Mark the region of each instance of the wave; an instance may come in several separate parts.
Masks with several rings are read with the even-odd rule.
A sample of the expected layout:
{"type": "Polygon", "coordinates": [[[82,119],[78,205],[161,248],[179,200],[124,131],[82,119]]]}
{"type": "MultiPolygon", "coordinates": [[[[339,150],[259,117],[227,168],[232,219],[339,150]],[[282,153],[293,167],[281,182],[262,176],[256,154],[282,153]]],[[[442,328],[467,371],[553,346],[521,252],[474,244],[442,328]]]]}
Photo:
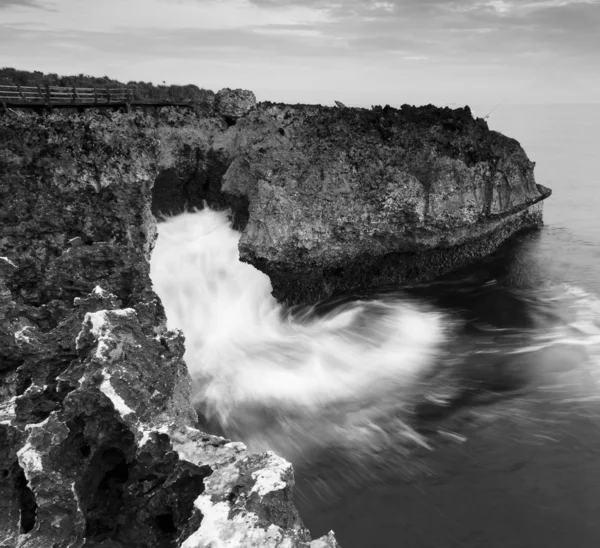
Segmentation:
{"type": "MultiPolygon", "coordinates": [[[[226,213],[205,209],[171,218],[159,224],[157,240],[151,263],[151,277],[165,307],[169,327],[182,329],[186,337],[186,362],[195,385],[195,404],[207,420],[216,422],[227,435],[242,436],[255,449],[281,444],[300,446],[338,443],[347,445],[384,435],[382,423],[389,429],[389,413],[403,406],[402,398],[433,366],[448,332],[448,323],[443,314],[414,299],[387,298],[346,302],[323,314],[316,306],[287,311],[272,298],[269,278],[250,265],[240,262],[237,246],[240,234],[231,229],[226,213]]],[[[415,434],[403,423],[398,425],[409,437],[415,434]]]]}
{"type": "MultiPolygon", "coordinates": [[[[363,462],[386,458],[430,446],[429,432],[445,433],[447,439],[466,439],[459,429],[440,428],[440,422],[460,410],[520,397],[521,410],[511,413],[523,425],[541,396],[555,405],[600,400],[597,385],[600,360],[600,299],[576,286],[557,285],[510,289],[495,278],[481,284],[476,278],[421,285],[417,291],[395,288],[360,298],[352,296],[310,306],[285,309],[272,298],[269,277],[239,260],[238,243],[240,234],[232,229],[226,214],[208,209],[173,217],[159,224],[157,241],[151,262],[151,277],[165,308],[169,327],[182,329],[186,337],[186,361],[194,386],[194,401],[207,429],[247,443],[254,450],[274,449],[296,463],[333,454],[363,462]],[[495,314],[494,307],[497,300],[504,308],[495,314]],[[433,297],[445,292],[450,299],[433,297]],[[502,321],[487,321],[496,314],[502,321]]],[[[495,409],[501,420],[511,420],[510,404],[486,411],[487,422],[495,409]]],[[[529,266],[519,263],[517,282],[529,266]]]]}

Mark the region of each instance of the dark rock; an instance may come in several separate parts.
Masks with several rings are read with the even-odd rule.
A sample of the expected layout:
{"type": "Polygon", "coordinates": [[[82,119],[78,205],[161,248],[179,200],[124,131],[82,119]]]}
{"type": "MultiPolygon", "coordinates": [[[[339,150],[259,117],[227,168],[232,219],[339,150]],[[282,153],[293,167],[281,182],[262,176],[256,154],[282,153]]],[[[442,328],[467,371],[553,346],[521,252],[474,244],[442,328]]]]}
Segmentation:
{"type": "Polygon", "coordinates": [[[243,445],[199,432],[191,398],[191,382],[183,359],[183,334],[166,330],[163,307],[151,288],[148,260],[155,240],[156,224],[151,209],[153,179],[168,169],[186,178],[195,168],[197,149],[206,152],[205,135],[224,131],[222,121],[165,109],[155,115],[142,111],[126,114],[115,112],[54,113],[42,116],[12,111],[0,117],[0,210],[3,220],[0,257],[0,548],[97,547],[108,548],[177,547],[195,548],[238,535],[244,546],[337,546],[332,536],[312,543],[291,502],[293,478],[289,464],[273,455],[252,456],[243,445]]]}
{"type": "Polygon", "coordinates": [[[167,330],[162,305],[150,286],[148,260],[155,240],[155,218],[208,204],[231,209],[235,226],[243,230],[240,245],[241,257],[270,275],[276,298],[290,302],[316,300],[338,290],[437,276],[485,256],[517,231],[542,224],[541,201],[551,193],[533,180],[533,166],[517,142],[489,130],[484,120],[474,120],[469,110],[416,107],[360,109],[256,103],[251,92],[222,90],[211,108],[196,112],[167,107],[157,111],[56,113],[5,112],[0,118],[0,488],[0,547],[79,547],[206,546],[235,541],[242,546],[337,546],[332,535],[312,542],[291,501],[293,477],[290,465],[274,454],[250,455],[243,445],[199,432],[191,398],[191,383],[183,360],[184,336],[167,330]]]}
{"type": "Polygon", "coordinates": [[[236,128],[242,144],[224,178],[222,190],[249,198],[249,218],[240,242],[240,257],[271,276],[274,296],[289,303],[313,301],[339,291],[434,277],[474,261],[494,251],[499,244],[518,230],[542,224],[540,201],[551,193],[534,182],[533,166],[517,141],[489,130],[483,119],[474,120],[468,108],[455,110],[426,107],[351,109],[265,105],[238,122],[236,128]],[[275,132],[278,125],[285,127],[285,137],[275,132]]]}

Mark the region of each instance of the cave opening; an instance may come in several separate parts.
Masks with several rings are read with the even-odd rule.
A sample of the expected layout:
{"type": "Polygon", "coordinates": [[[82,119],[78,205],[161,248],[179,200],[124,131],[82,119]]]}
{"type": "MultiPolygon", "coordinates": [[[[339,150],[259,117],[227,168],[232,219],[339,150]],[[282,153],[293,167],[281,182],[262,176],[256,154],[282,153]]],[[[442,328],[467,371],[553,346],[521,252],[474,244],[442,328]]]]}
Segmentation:
{"type": "Polygon", "coordinates": [[[171,535],[177,532],[177,528],[174,521],[173,515],[169,513],[156,515],[155,520],[156,524],[160,531],[166,534],[171,535]]]}
{"type": "Polygon", "coordinates": [[[15,478],[16,488],[19,498],[20,520],[20,531],[22,535],[28,533],[34,529],[36,523],[38,506],[34,495],[29,485],[23,469],[19,467],[19,471],[15,478]]]}
{"type": "Polygon", "coordinates": [[[97,486],[92,495],[87,511],[86,538],[90,539],[99,540],[106,538],[113,538],[117,530],[118,517],[123,505],[124,486],[129,478],[129,468],[125,454],[117,448],[109,448],[97,454],[89,467],[96,475],[97,486]]]}
{"type": "Polygon", "coordinates": [[[203,209],[206,203],[213,209],[231,211],[233,229],[243,230],[248,222],[249,210],[249,203],[246,196],[232,195],[222,191],[223,178],[231,163],[231,159],[221,152],[210,150],[206,151],[199,148],[193,148],[188,145],[181,152],[180,160],[176,167],[161,170],[155,178],[152,193],[151,211],[159,221],[163,218],[198,209],[203,209]]]}

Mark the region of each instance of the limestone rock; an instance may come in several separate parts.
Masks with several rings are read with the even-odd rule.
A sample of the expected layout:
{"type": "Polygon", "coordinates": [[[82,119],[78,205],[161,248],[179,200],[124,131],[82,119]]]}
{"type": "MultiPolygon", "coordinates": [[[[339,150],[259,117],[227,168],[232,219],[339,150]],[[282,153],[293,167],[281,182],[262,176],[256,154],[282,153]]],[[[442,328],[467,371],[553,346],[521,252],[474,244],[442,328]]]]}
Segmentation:
{"type": "Polygon", "coordinates": [[[245,115],[256,107],[256,97],[252,91],[239,89],[232,90],[228,88],[224,88],[216,94],[215,107],[218,112],[227,119],[231,121],[235,121],[245,115]]]}
{"type": "Polygon", "coordinates": [[[375,107],[368,109],[261,103],[233,123],[224,124],[220,116],[187,122],[197,133],[179,153],[176,169],[162,171],[155,184],[154,212],[181,211],[184,203],[201,207],[204,199],[214,207],[231,208],[235,227],[243,231],[240,243],[240,257],[269,275],[277,299],[288,303],[309,302],[329,296],[334,292],[432,278],[467,265],[493,252],[500,244],[519,230],[542,225],[542,202],[551,191],[535,183],[533,165],[517,141],[490,130],[483,119],[474,119],[469,109],[404,106],[400,109],[375,107]]]}
{"type": "Polygon", "coordinates": [[[183,334],[166,331],[163,307],[151,288],[148,260],[155,240],[155,217],[209,204],[232,210],[234,225],[242,231],[240,256],[270,275],[276,297],[285,302],[303,302],[327,296],[333,291],[435,276],[486,255],[515,232],[542,223],[541,202],[551,192],[534,182],[533,165],[517,142],[489,130],[484,120],[474,120],[469,110],[406,107],[362,109],[256,103],[251,93],[223,91],[213,110],[194,112],[173,108],[125,113],[105,111],[35,113],[9,111],[0,116],[0,498],[0,547],[197,547],[228,542],[245,546],[335,547],[333,535],[312,542],[290,500],[293,478],[289,465],[273,454],[252,455],[241,445],[199,432],[190,399],[190,380],[183,360],[183,334]]]}
{"type": "Polygon", "coordinates": [[[31,113],[9,113],[0,118],[0,358],[0,548],[79,548],[194,547],[215,546],[225,538],[240,546],[309,547],[311,540],[291,501],[292,467],[274,454],[252,455],[242,445],[198,431],[196,414],[191,404],[191,383],[183,358],[184,336],[166,329],[163,308],[150,283],[148,261],[155,238],[155,219],[151,212],[152,184],[162,168],[186,174],[188,149],[221,122],[192,118],[188,127],[181,112],[167,108],[157,116],[141,111],[130,114],[89,112],[81,114],[55,113],[41,116],[31,113]]]}
{"type": "MultiPolygon", "coordinates": [[[[127,182],[143,175],[152,187],[152,213],[161,216],[204,205],[232,210],[234,227],[243,230],[239,256],[270,276],[275,297],[288,303],[309,302],[343,291],[434,277],[469,264],[490,253],[515,232],[542,224],[541,202],[551,192],[535,182],[532,163],[517,141],[490,130],[484,120],[473,118],[469,109],[414,107],[365,109],[256,103],[251,92],[224,90],[218,94],[215,110],[199,113],[164,108],[157,117],[139,109],[129,114],[113,113],[106,116],[89,112],[79,115],[53,114],[43,119],[48,128],[48,146],[62,157],[63,165],[52,177],[78,176],[107,199],[109,181],[120,177],[127,182]],[[90,136],[100,136],[97,148],[90,136]]],[[[74,254],[86,254],[83,236],[78,232],[69,235],[74,254]]],[[[64,274],[57,268],[43,291],[54,292],[64,274]]],[[[46,160],[42,157],[26,164],[40,176],[46,160]]],[[[11,146],[6,147],[6,161],[18,168],[24,157],[11,156],[11,146]]],[[[43,145],[40,139],[23,152],[26,159],[43,145]]],[[[10,118],[11,122],[29,117],[24,113],[10,118]]],[[[112,254],[99,237],[102,253],[112,254]]],[[[16,208],[9,216],[20,215],[16,208]]]]}
{"type": "Polygon", "coordinates": [[[240,256],[270,276],[276,298],[291,303],[313,301],[339,291],[434,277],[467,264],[494,251],[499,244],[520,229],[542,224],[541,203],[551,192],[535,182],[532,164],[518,142],[488,129],[484,120],[473,118],[469,109],[420,107],[358,109],[275,105],[264,105],[238,122],[232,162],[223,177],[223,191],[248,198],[249,207],[248,220],[240,242],[240,256]]]}

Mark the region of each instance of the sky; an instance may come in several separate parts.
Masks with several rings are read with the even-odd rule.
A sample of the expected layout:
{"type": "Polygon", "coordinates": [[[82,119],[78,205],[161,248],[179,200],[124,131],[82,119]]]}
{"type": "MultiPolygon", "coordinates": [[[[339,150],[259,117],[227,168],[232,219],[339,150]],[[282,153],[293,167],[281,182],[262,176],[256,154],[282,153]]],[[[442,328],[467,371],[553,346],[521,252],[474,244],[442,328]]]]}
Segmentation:
{"type": "Polygon", "coordinates": [[[348,105],[403,104],[463,105],[468,104],[583,102],[600,102],[600,0],[147,0],[0,0],[0,66],[64,74],[106,75],[123,81],[140,80],[171,84],[193,84],[216,91],[224,87],[252,89],[259,100],[330,104],[336,99],[348,105]]]}

